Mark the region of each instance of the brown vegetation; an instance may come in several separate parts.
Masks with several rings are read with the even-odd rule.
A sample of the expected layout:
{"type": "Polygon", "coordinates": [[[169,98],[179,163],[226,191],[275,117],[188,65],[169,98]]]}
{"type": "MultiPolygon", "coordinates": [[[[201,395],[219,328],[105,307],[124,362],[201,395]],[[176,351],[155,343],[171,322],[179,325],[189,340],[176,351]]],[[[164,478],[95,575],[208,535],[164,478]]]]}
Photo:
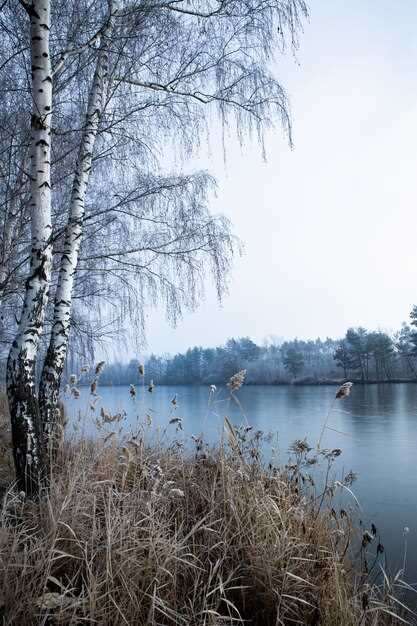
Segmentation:
{"type": "MultiPolygon", "coordinates": [[[[331,501],[335,490],[328,484],[322,498],[316,495],[308,469],[322,457],[330,466],[340,450],[312,452],[304,441],[294,443],[291,462],[283,468],[263,467],[259,459],[260,434],[243,427],[238,429],[226,421],[227,444],[222,441],[216,450],[210,450],[199,437],[194,439],[194,450],[186,454],[178,441],[167,448],[146,446],[146,425],[132,439],[122,442],[111,431],[101,436],[98,442],[80,441],[67,442],[58,455],[49,494],[38,502],[29,501],[10,484],[4,498],[0,522],[0,609],[4,625],[60,624],[217,626],[246,623],[255,626],[297,624],[350,626],[399,623],[388,583],[382,593],[363,573],[353,571],[348,554],[354,527],[353,517],[331,501]]],[[[12,479],[10,462],[2,470],[12,479]]],[[[374,538],[369,531],[364,546],[374,538]]]]}

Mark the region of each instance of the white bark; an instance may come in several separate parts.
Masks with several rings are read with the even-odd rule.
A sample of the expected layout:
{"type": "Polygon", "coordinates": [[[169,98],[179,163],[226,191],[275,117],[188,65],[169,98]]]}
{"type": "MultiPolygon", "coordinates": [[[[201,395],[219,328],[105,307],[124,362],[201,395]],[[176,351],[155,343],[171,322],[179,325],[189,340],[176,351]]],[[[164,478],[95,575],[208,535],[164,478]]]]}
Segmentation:
{"type": "Polygon", "coordinates": [[[32,69],[32,86],[31,147],[30,152],[31,174],[30,206],[32,243],[29,275],[27,280],[24,302],[17,335],[13,343],[9,356],[7,374],[7,384],[12,424],[15,462],[18,480],[22,488],[26,487],[28,491],[36,491],[35,481],[39,470],[40,456],[39,426],[34,376],[36,359],[40,337],[42,333],[52,267],[50,160],[51,148],[52,74],[49,44],[50,22],[50,0],[35,0],[24,5],[30,18],[31,55],[32,69]]]}
{"type": "Polygon", "coordinates": [[[107,24],[103,31],[92,84],[75,172],[70,202],[69,216],[65,234],[64,246],[61,261],[54,306],[54,314],[50,342],[42,374],[40,389],[40,400],[43,428],[49,438],[52,433],[61,377],[67,352],[70,324],[73,289],[83,231],[86,193],[91,170],[94,148],[105,103],[108,77],[108,46],[114,26],[115,13],[114,6],[117,2],[111,2],[107,24]]]}

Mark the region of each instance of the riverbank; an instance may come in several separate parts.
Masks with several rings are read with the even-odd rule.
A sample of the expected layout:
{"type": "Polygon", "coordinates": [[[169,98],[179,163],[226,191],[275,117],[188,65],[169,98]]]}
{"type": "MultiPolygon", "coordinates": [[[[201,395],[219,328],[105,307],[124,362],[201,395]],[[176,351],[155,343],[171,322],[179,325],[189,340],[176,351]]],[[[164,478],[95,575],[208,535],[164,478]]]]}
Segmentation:
{"type": "MultiPolygon", "coordinates": [[[[345,378],[339,379],[306,377],[301,379],[295,379],[291,381],[286,381],[264,382],[260,383],[256,382],[251,382],[250,379],[246,381],[246,386],[261,387],[263,386],[268,387],[315,386],[339,386],[346,382],[351,382],[357,385],[396,384],[417,384],[417,379],[401,378],[386,379],[380,380],[377,379],[365,380],[354,378],[345,378]]],[[[161,383],[160,386],[175,387],[202,387],[200,386],[210,387],[209,383],[171,383],[161,383]]],[[[110,381],[105,381],[102,386],[109,387],[129,387],[130,383],[113,383],[110,381]]],[[[79,382],[78,387],[83,388],[90,387],[91,382],[79,382]]],[[[224,381],[215,383],[219,387],[224,386],[224,381]]],[[[152,383],[159,384],[156,380],[152,383]]]]}
{"type": "Polygon", "coordinates": [[[278,385],[294,385],[298,386],[303,385],[328,385],[339,386],[348,381],[353,383],[356,385],[364,385],[387,384],[417,383],[417,379],[402,378],[382,379],[372,379],[366,380],[354,378],[331,379],[327,378],[317,378],[307,377],[309,378],[297,379],[291,382],[278,382],[273,384],[278,385]]]}
{"type": "MultiPolygon", "coordinates": [[[[336,484],[327,484],[323,493],[317,492],[308,469],[320,462],[331,465],[341,451],[335,450],[317,454],[303,442],[296,442],[291,451],[291,462],[285,466],[265,468],[261,461],[259,435],[243,428],[238,430],[225,421],[225,442],[211,449],[200,438],[194,438],[194,451],[185,455],[180,440],[167,447],[146,445],[148,426],[142,425],[134,438],[118,440],[116,416],[108,416],[98,429],[103,433],[94,443],[87,440],[65,442],[54,465],[50,493],[38,504],[13,491],[10,449],[2,457],[4,491],[0,533],[1,568],[0,593],[3,623],[27,626],[37,623],[64,624],[93,623],[100,625],[192,625],[249,624],[259,626],[294,623],[327,626],[399,623],[395,616],[398,606],[393,598],[396,583],[381,590],[375,583],[375,564],[371,570],[363,564],[375,554],[377,568],[383,551],[372,528],[366,529],[357,525],[354,514],[336,505],[336,484]],[[361,557],[352,562],[352,540],[358,544],[361,557]]],[[[346,475],[338,485],[349,490],[352,476],[346,475]]]]}

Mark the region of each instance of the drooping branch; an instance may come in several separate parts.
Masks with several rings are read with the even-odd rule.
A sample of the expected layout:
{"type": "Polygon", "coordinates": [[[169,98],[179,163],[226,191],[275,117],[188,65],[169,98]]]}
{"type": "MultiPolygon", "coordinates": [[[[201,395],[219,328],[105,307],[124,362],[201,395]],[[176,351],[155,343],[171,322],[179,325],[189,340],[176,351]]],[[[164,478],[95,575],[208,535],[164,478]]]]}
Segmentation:
{"type": "Polygon", "coordinates": [[[72,45],[62,52],[61,52],[57,61],[53,68],[53,75],[57,74],[62,68],[69,57],[81,54],[84,51],[97,45],[99,47],[102,36],[109,36],[109,33],[113,27],[110,22],[114,17],[116,13],[113,8],[113,4],[112,0],[108,0],[109,11],[105,21],[95,34],[88,39],[85,43],[78,46],[72,45]]]}

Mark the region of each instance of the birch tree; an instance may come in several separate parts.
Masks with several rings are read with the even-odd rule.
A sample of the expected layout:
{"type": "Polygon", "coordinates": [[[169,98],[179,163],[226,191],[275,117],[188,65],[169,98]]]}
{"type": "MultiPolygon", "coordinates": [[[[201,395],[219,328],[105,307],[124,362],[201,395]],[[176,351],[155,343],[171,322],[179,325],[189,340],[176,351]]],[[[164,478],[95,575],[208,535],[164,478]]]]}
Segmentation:
{"type": "MultiPolygon", "coordinates": [[[[279,84],[260,68],[259,60],[269,56],[265,27],[271,28],[275,20],[274,7],[280,20],[294,33],[298,24],[297,3],[277,4],[272,8],[263,2],[256,1],[244,7],[235,2],[221,2],[214,11],[211,3],[206,3],[209,9],[203,12],[188,6],[186,10],[181,3],[163,2],[159,4],[133,2],[121,8],[111,5],[109,21],[101,40],[76,170],[70,205],[70,214],[62,256],[57,288],[51,337],[41,379],[40,400],[44,426],[50,435],[68,345],[71,317],[71,303],[79,250],[83,232],[85,198],[93,154],[103,110],[105,83],[107,79],[107,48],[111,40],[114,54],[112,96],[114,103],[107,133],[113,142],[114,133],[121,133],[130,138],[136,135],[134,128],[138,110],[154,112],[155,118],[165,117],[164,126],[171,133],[179,118],[184,137],[188,136],[187,119],[193,132],[199,134],[197,107],[217,102],[222,119],[226,119],[228,107],[234,111],[238,122],[252,123],[252,116],[259,131],[269,110],[278,107],[285,129],[290,131],[285,95],[279,84]],[[159,82],[148,76],[148,80],[131,76],[136,66],[151,68],[157,57],[159,82]],[[170,56],[169,71],[175,71],[175,80],[170,76],[162,80],[168,52],[170,56]],[[250,58],[255,47],[263,49],[257,64],[250,58]],[[139,95],[119,88],[122,84],[140,88],[139,95]],[[202,40],[195,46],[194,42],[197,32],[202,40]],[[114,38],[116,18],[120,24],[114,38]],[[215,34],[219,40],[213,45],[211,41],[215,34]],[[197,90],[203,83],[206,87],[204,91],[197,90]]],[[[110,260],[114,273],[134,271],[136,278],[147,278],[147,286],[155,288],[155,276],[162,277],[149,266],[151,262],[146,256],[175,260],[174,275],[186,264],[191,270],[197,251],[215,251],[207,242],[219,241],[220,232],[211,230],[206,222],[206,240],[199,224],[197,230],[187,229],[178,237],[166,238],[145,246],[134,242],[129,246],[126,237],[121,248],[113,247],[85,259],[91,262],[104,261],[108,271],[110,260]]],[[[175,289],[165,288],[176,283],[165,276],[160,283],[174,302],[175,289]]],[[[152,140],[156,140],[158,133],[154,124],[152,140]]],[[[189,210],[188,219],[197,214],[189,210]]],[[[112,147],[112,157],[118,149],[112,147]]],[[[217,285],[221,273],[217,272],[217,285]]]]}
{"type": "Polygon", "coordinates": [[[49,39],[50,29],[50,0],[35,0],[28,2],[20,0],[30,22],[30,42],[32,71],[31,88],[32,104],[30,150],[30,191],[31,245],[29,274],[26,281],[25,294],[17,334],[10,351],[7,367],[7,390],[12,427],[13,449],[17,480],[20,488],[30,494],[36,494],[40,478],[42,449],[41,427],[35,387],[35,369],[36,357],[42,331],[52,267],[51,183],[50,178],[51,148],[52,74],[49,39]]]}
{"type": "Polygon", "coordinates": [[[279,120],[291,143],[291,128],[285,91],[270,70],[275,51],[284,52],[287,39],[294,47],[306,8],[303,0],[182,0],[93,2],[52,0],[54,71],[51,67],[50,33],[51,9],[50,0],[19,0],[29,17],[32,68],[29,208],[32,237],[24,299],[17,335],[10,351],[7,375],[18,481],[25,491],[35,494],[46,461],[45,443],[52,432],[57,398],[79,296],[90,294],[90,309],[95,298],[114,293],[116,284],[123,300],[132,297],[139,306],[129,306],[130,311],[144,308],[146,301],[163,301],[175,320],[184,306],[193,307],[201,296],[205,276],[209,267],[220,296],[223,292],[233,250],[233,239],[227,219],[209,214],[208,201],[212,180],[206,173],[173,172],[168,161],[182,162],[197,151],[216,113],[221,122],[225,139],[232,128],[242,142],[252,132],[262,145],[264,129],[279,120]],[[39,403],[35,383],[35,366],[46,318],[51,330],[39,390],[39,403]],[[47,308],[49,290],[53,295],[53,305],[47,308]],[[51,179],[51,137],[54,145],[51,179]],[[86,113],[81,104],[88,93],[86,113]],[[52,106],[55,126],[51,135],[52,106]]]}
{"type": "Polygon", "coordinates": [[[71,316],[71,306],[80,245],[83,232],[86,192],[92,164],[94,148],[105,103],[108,74],[108,48],[111,41],[118,4],[115,0],[109,2],[109,12],[104,30],[100,33],[100,45],[94,72],[77,161],[69,207],[69,213],[60,265],[54,305],[52,326],[49,345],[44,362],[39,391],[39,399],[43,430],[48,441],[52,431],[59,393],[60,382],[68,347],[71,316]]]}

